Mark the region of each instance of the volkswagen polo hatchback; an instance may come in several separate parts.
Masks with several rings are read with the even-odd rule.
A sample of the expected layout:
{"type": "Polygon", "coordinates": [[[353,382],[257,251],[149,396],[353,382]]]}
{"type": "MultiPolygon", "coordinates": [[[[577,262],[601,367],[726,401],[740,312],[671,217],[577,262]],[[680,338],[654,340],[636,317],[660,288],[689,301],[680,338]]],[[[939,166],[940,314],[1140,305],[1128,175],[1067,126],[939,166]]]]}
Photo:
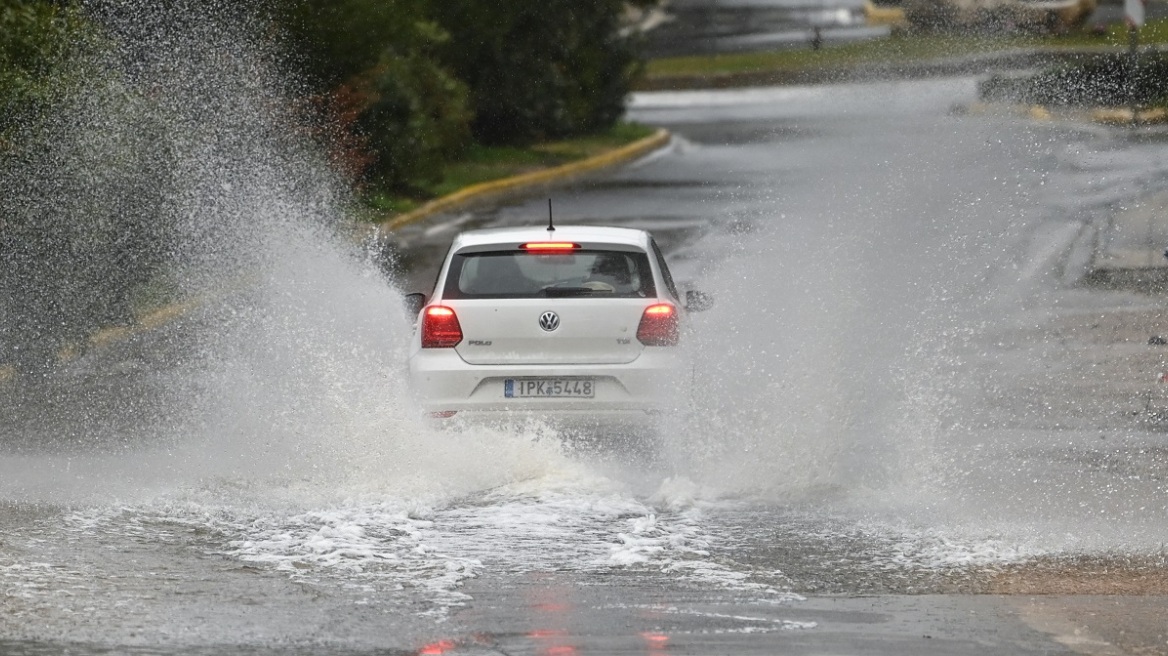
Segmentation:
{"type": "MultiPolygon", "coordinates": [[[[416,323],[408,360],[412,385],[425,411],[438,418],[463,413],[505,413],[635,419],[677,405],[677,384],[689,370],[680,350],[685,309],[660,250],[646,231],[624,228],[564,226],[553,229],[513,228],[470,231],[458,235],[448,251],[431,296],[411,295],[416,323]]],[[[700,305],[705,297],[690,292],[691,305],[700,305]]]]}

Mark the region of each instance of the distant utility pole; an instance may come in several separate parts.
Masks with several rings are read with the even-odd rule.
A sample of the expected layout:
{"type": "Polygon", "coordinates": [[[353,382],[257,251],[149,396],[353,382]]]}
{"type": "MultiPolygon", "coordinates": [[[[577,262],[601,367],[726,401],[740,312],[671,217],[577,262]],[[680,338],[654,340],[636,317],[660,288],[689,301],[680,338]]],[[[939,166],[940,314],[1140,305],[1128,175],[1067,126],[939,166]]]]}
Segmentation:
{"type": "Polygon", "coordinates": [[[719,34],[718,23],[718,0],[710,0],[708,7],[708,51],[711,56],[717,56],[719,49],[718,38],[719,34]]]}
{"type": "Polygon", "coordinates": [[[1132,113],[1132,126],[1136,125],[1138,121],[1137,92],[1136,88],[1137,80],[1139,31],[1145,21],[1145,8],[1146,0],[1125,0],[1124,5],[1125,22],[1128,26],[1130,46],[1129,91],[1132,113]]]}

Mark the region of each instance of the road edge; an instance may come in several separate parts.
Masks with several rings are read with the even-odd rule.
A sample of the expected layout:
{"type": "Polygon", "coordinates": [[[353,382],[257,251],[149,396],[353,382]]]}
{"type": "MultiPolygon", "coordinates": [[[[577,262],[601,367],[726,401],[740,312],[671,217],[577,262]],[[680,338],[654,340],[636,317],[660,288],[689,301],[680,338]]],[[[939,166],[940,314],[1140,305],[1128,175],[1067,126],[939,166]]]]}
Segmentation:
{"type": "Polygon", "coordinates": [[[537,189],[566,182],[602,170],[616,167],[646,155],[667,145],[673,136],[667,129],[659,128],[654,134],[618,148],[574,162],[551,168],[469,186],[431,201],[412,211],[399,215],[376,224],[379,230],[389,232],[438,214],[454,211],[471,205],[529,193],[537,189]]]}
{"type": "MultiPolygon", "coordinates": [[[[893,79],[924,79],[945,76],[978,74],[992,67],[1020,69],[1055,65],[1062,61],[1072,61],[1087,55],[1111,52],[1125,52],[1126,48],[1121,46],[1033,46],[949,56],[928,57],[903,61],[860,62],[842,63],[820,67],[766,68],[755,70],[726,72],[688,73],[642,77],[633,87],[633,92],[701,90],[777,86],[831,84],[893,79]]],[[[1168,51],[1168,44],[1152,44],[1141,48],[1142,54],[1168,51]]]]}

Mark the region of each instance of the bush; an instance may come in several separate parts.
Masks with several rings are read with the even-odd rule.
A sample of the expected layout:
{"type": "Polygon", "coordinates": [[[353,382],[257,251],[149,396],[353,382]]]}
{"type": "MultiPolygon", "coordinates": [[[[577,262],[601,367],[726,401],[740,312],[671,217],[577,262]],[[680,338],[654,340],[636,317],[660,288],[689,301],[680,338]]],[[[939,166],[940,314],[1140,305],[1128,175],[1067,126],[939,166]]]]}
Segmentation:
{"type": "Polygon", "coordinates": [[[403,56],[387,53],[379,65],[353,81],[354,96],[363,100],[363,108],[357,113],[355,127],[368,145],[371,160],[362,178],[376,185],[391,188],[405,188],[417,183],[434,181],[440,174],[443,163],[460,155],[468,144],[470,115],[466,105],[466,88],[432,61],[420,56],[403,56]]]}
{"type": "Polygon", "coordinates": [[[61,7],[49,2],[22,0],[0,0],[0,135],[10,127],[13,120],[27,105],[40,100],[52,90],[46,87],[46,79],[66,61],[73,40],[84,25],[79,13],[74,6],[61,7]]]}
{"type": "Polygon", "coordinates": [[[508,0],[504,2],[483,2],[479,0],[439,0],[430,9],[438,24],[450,34],[450,39],[440,51],[444,62],[470,87],[474,137],[488,144],[521,143],[608,128],[624,113],[624,102],[638,63],[634,40],[621,32],[620,19],[626,4],[621,0],[508,0]]]}
{"type": "Polygon", "coordinates": [[[336,164],[358,181],[399,189],[430,180],[437,175],[442,162],[463,152],[469,140],[469,114],[466,87],[438,63],[436,52],[448,36],[426,17],[425,0],[281,0],[276,15],[290,37],[289,50],[319,97],[328,125],[324,130],[336,164]]]}
{"type": "Polygon", "coordinates": [[[412,53],[427,49],[440,34],[423,22],[425,0],[274,0],[274,16],[289,39],[288,48],[291,56],[302,71],[308,74],[310,84],[319,90],[330,90],[377,65],[388,48],[400,53],[412,53]]]}

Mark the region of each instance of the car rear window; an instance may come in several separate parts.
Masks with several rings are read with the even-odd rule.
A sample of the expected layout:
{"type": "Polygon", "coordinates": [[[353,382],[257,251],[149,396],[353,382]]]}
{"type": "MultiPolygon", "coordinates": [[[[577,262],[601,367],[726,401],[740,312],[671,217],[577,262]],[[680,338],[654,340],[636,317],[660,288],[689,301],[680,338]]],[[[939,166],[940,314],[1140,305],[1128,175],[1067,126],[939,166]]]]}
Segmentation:
{"type": "Polygon", "coordinates": [[[532,298],[555,297],[608,297],[641,298],[656,296],[648,255],[642,252],[594,249],[584,249],[565,253],[538,253],[522,251],[477,252],[456,254],[451,263],[443,293],[444,298],[532,298]]]}

